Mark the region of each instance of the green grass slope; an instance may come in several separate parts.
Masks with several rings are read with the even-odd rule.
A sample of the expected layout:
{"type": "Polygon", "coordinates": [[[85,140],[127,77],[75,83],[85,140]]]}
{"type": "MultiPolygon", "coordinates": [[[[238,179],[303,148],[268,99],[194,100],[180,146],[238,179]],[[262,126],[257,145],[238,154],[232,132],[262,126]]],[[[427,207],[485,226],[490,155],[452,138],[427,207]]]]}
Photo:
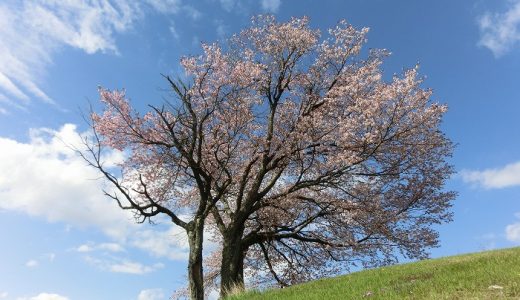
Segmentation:
{"type": "Polygon", "coordinates": [[[285,289],[275,289],[262,292],[252,291],[239,295],[227,298],[228,300],[271,299],[362,299],[487,299],[520,299],[520,247],[428,260],[357,272],[348,275],[324,279],[293,286],[285,289]]]}

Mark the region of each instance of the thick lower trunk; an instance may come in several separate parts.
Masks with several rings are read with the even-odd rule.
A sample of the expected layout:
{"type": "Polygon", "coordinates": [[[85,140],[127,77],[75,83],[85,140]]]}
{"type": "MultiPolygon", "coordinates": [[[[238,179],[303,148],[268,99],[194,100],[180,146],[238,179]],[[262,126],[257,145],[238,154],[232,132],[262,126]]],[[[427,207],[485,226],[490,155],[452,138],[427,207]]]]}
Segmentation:
{"type": "Polygon", "coordinates": [[[204,300],[203,272],[203,260],[202,256],[203,242],[203,222],[199,222],[195,221],[193,228],[188,231],[188,238],[190,250],[189,252],[188,269],[188,277],[189,283],[190,299],[195,300],[204,300]]]}
{"type": "Polygon", "coordinates": [[[234,292],[239,291],[244,289],[243,265],[245,252],[241,243],[243,233],[243,229],[236,230],[230,230],[224,237],[222,253],[220,297],[224,298],[234,292]]]}

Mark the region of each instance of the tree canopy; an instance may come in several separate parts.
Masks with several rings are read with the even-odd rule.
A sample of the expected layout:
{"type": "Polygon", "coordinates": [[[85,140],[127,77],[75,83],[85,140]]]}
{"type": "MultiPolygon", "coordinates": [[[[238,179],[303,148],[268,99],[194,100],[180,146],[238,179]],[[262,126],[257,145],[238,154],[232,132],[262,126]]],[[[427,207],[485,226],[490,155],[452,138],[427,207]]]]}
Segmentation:
{"type": "Polygon", "coordinates": [[[175,98],[159,107],[152,106],[144,116],[132,108],[123,91],[99,89],[105,111],[91,114],[96,138],[89,143],[90,160],[118,190],[118,194],[108,194],[124,209],[132,209],[142,221],[164,213],[177,225],[186,230],[190,244],[189,274],[191,298],[202,299],[203,279],[202,236],[209,230],[222,245],[208,260],[206,283],[219,284],[222,296],[233,287],[244,285],[244,269],[259,282],[276,282],[283,286],[343,271],[349,264],[357,262],[372,265],[391,263],[400,255],[411,258],[424,258],[428,248],[438,244],[437,233],[430,225],[450,221],[449,207],[455,193],[443,190],[443,185],[453,170],[447,162],[453,146],[439,128],[446,106],[431,101],[432,90],[424,89],[416,67],[385,81],[381,66],[389,51],[377,49],[361,52],[368,29],[357,30],[343,20],[325,35],[309,27],[307,18],[296,18],[280,23],[271,16],[260,16],[253,19],[252,26],[233,36],[224,44],[202,44],[202,55],[186,57],[180,61],[187,75],[184,81],[165,76],[175,98]],[[117,177],[104,168],[100,157],[103,146],[125,151],[127,158],[121,166],[122,175],[117,177]]]}

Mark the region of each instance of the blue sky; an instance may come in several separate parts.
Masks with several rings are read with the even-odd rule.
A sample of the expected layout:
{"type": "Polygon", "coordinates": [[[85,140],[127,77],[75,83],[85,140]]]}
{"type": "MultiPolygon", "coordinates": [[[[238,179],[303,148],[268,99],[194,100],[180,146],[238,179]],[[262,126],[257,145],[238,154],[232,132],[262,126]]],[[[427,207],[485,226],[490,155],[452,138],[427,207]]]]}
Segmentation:
{"type": "Polygon", "coordinates": [[[387,48],[393,53],[383,66],[387,77],[420,63],[420,73],[426,76],[425,86],[433,88],[435,100],[448,104],[449,109],[442,128],[457,145],[452,161],[457,171],[446,187],[460,193],[453,206],[454,222],[439,226],[441,246],[431,251],[433,257],[520,245],[520,91],[519,87],[520,55],[520,0],[436,1],[403,0],[399,1],[369,0],[344,1],[234,0],[148,0],[139,2],[128,0],[65,1],[51,0],[5,0],[0,3],[0,171],[0,299],[27,300],[54,300],[121,299],[154,300],[167,299],[172,292],[185,284],[186,246],[182,232],[165,221],[155,226],[137,224],[101,193],[102,184],[97,173],[89,168],[63,144],[62,139],[73,144],[88,129],[80,114],[91,103],[98,108],[97,85],[112,89],[126,88],[127,94],[140,110],[150,103],[159,103],[166,94],[167,85],[160,74],[181,74],[178,61],[181,56],[198,53],[201,41],[211,42],[238,31],[249,24],[251,16],[262,13],[274,13],[280,20],[306,15],[310,17],[312,26],[324,30],[345,19],[357,27],[371,27],[366,48],[387,48]]]}

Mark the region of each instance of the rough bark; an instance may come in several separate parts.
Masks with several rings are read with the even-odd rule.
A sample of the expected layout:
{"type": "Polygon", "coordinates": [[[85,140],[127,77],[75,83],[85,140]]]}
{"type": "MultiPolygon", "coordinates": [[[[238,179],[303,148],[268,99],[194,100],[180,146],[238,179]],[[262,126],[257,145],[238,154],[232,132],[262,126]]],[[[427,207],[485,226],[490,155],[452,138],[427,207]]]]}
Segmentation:
{"type": "Polygon", "coordinates": [[[244,230],[243,224],[240,224],[236,227],[232,228],[232,230],[228,230],[225,235],[223,241],[221,273],[221,283],[220,294],[221,298],[225,298],[231,292],[244,289],[244,278],[243,269],[245,249],[242,244],[242,238],[244,230]]]}
{"type": "Polygon", "coordinates": [[[195,300],[204,300],[203,269],[203,258],[202,254],[203,246],[203,236],[204,222],[200,220],[196,220],[188,230],[188,237],[190,249],[189,255],[188,266],[188,277],[189,283],[190,299],[195,300]]]}

